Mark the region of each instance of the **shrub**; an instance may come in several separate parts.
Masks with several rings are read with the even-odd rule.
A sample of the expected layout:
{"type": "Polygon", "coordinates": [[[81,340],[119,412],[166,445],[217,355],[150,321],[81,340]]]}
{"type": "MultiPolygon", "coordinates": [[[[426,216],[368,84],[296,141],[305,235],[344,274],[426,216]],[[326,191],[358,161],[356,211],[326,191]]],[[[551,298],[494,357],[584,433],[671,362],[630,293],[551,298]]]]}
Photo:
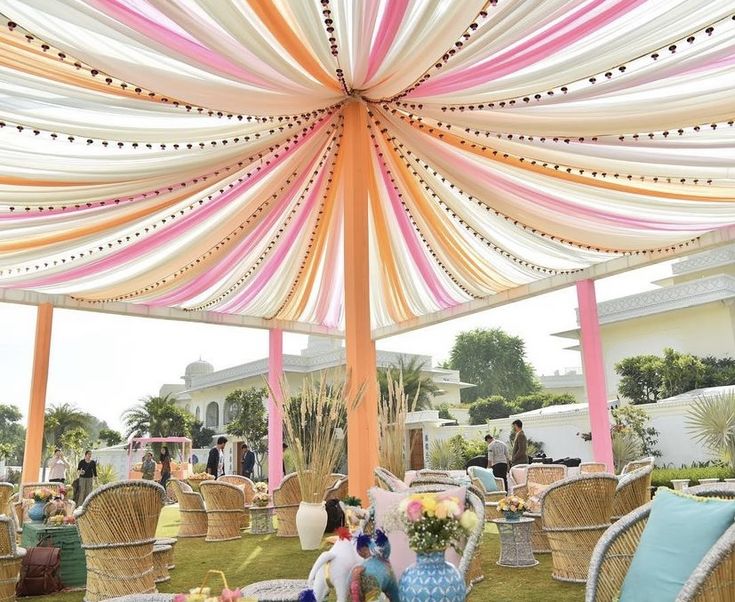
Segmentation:
{"type": "Polygon", "coordinates": [[[432,443],[429,449],[427,461],[428,468],[436,470],[459,470],[464,468],[465,463],[461,451],[453,440],[449,439],[445,440],[437,440],[432,443]]]}
{"type": "Polygon", "coordinates": [[[655,428],[646,425],[650,419],[648,413],[643,409],[632,405],[628,405],[612,410],[612,415],[614,420],[614,424],[611,428],[612,433],[619,432],[627,432],[637,439],[641,449],[641,455],[646,456],[661,457],[661,452],[656,449],[659,433],[655,428]]]}
{"type": "Polygon", "coordinates": [[[639,459],[642,455],[642,451],[640,442],[637,436],[629,430],[620,430],[612,432],[612,448],[616,473],[620,473],[623,467],[630,462],[639,459]]]}
{"type": "Polygon", "coordinates": [[[466,439],[461,435],[456,435],[448,440],[462,459],[462,465],[458,468],[463,468],[471,458],[480,455],[486,455],[487,451],[487,445],[483,440],[477,439],[466,439]]]}
{"type": "Polygon", "coordinates": [[[699,467],[665,468],[654,468],[652,475],[652,485],[656,487],[662,486],[673,487],[671,483],[672,479],[690,479],[690,485],[694,485],[699,484],[699,480],[706,478],[717,478],[722,479],[735,477],[735,471],[730,467],[722,465],[711,465],[713,466],[699,467]]]}
{"type": "Polygon", "coordinates": [[[195,464],[194,464],[192,469],[194,474],[205,473],[207,467],[206,463],[197,463],[195,464]]]}
{"type": "Polygon", "coordinates": [[[479,399],[470,405],[469,412],[470,424],[475,425],[483,424],[492,419],[506,418],[519,409],[513,403],[509,402],[502,396],[496,395],[483,399],[479,399]]]}
{"type": "Polygon", "coordinates": [[[103,464],[99,464],[97,467],[97,476],[99,485],[105,485],[114,482],[118,480],[118,476],[115,470],[111,465],[103,464]]]}
{"type": "Polygon", "coordinates": [[[445,403],[440,405],[438,409],[439,414],[438,415],[439,419],[452,420],[457,420],[450,412],[449,405],[445,403]]]}
{"type": "Polygon", "coordinates": [[[690,407],[687,419],[687,426],[695,439],[713,452],[719,454],[722,459],[730,463],[731,469],[735,471],[735,393],[729,392],[720,394],[700,397],[690,407]]]}

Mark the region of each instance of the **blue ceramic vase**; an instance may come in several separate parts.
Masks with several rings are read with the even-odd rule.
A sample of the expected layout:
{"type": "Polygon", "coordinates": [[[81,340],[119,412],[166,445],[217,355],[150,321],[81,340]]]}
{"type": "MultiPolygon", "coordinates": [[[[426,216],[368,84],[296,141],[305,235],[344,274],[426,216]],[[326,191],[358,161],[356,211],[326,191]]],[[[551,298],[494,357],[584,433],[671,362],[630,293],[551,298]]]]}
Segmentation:
{"type": "Polygon", "coordinates": [[[409,567],[403,572],[399,584],[400,602],[464,602],[466,597],[466,587],[463,579],[458,570],[451,564],[445,561],[443,550],[443,552],[417,553],[417,562],[409,567]]]}
{"type": "Polygon", "coordinates": [[[518,512],[504,511],[503,514],[505,519],[510,522],[518,522],[523,515],[523,512],[518,512]]]}
{"type": "Polygon", "coordinates": [[[33,505],[29,508],[27,514],[29,519],[33,522],[43,522],[45,515],[45,508],[46,502],[41,502],[35,501],[33,505]]]}

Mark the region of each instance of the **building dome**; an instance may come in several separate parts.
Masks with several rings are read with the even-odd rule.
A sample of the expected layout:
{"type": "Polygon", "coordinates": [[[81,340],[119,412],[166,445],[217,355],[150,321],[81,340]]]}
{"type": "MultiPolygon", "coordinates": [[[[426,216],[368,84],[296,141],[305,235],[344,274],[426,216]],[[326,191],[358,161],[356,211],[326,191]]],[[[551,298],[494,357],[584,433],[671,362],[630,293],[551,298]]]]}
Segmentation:
{"type": "Polygon", "coordinates": [[[214,369],[213,365],[208,362],[204,361],[200,359],[187,365],[185,371],[185,378],[189,378],[206,375],[213,373],[214,369]]]}

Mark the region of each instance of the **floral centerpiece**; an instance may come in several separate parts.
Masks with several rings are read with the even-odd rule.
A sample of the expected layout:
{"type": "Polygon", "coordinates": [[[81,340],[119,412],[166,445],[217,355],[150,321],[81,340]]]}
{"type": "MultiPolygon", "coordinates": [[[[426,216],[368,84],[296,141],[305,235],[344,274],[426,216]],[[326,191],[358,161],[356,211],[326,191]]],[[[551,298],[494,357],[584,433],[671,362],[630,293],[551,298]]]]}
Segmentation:
{"type": "Polygon", "coordinates": [[[210,480],[214,480],[215,476],[205,472],[200,473],[195,473],[191,475],[187,478],[187,481],[194,491],[198,491],[200,484],[204,481],[210,480]]]}
{"type": "Polygon", "coordinates": [[[210,570],[205,578],[204,583],[199,587],[190,589],[188,593],[184,594],[176,594],[173,599],[173,602],[233,602],[237,601],[246,602],[256,602],[258,601],[250,597],[244,598],[239,588],[229,589],[226,578],[221,571],[210,570]],[[224,583],[224,587],[219,595],[214,595],[211,588],[207,586],[208,577],[212,574],[220,575],[224,583]]]}
{"type": "Polygon", "coordinates": [[[35,489],[26,496],[26,498],[33,501],[33,503],[27,510],[28,518],[33,522],[42,522],[45,518],[45,507],[48,502],[51,501],[56,494],[53,490],[46,487],[41,487],[35,489]]]}
{"type": "Polygon", "coordinates": [[[53,499],[55,492],[47,487],[42,487],[33,490],[28,496],[32,500],[37,503],[46,503],[53,499]]]}
{"type": "Polygon", "coordinates": [[[417,562],[404,571],[399,582],[400,600],[404,602],[464,602],[466,595],[465,581],[456,568],[445,560],[445,551],[449,546],[460,552],[461,541],[478,525],[478,518],[472,510],[465,510],[464,505],[458,498],[439,493],[420,493],[408,496],[398,506],[397,513],[407,535],[410,548],[417,553],[417,562]]]}
{"type": "Polygon", "coordinates": [[[254,484],[254,490],[255,492],[252,501],[253,505],[257,507],[267,507],[270,502],[270,497],[268,493],[268,488],[267,483],[261,481],[254,484]]]}
{"type": "Polygon", "coordinates": [[[523,513],[527,508],[527,504],[525,500],[519,496],[511,495],[512,496],[507,496],[498,501],[498,510],[502,512],[506,520],[513,521],[519,520],[523,513]]]}

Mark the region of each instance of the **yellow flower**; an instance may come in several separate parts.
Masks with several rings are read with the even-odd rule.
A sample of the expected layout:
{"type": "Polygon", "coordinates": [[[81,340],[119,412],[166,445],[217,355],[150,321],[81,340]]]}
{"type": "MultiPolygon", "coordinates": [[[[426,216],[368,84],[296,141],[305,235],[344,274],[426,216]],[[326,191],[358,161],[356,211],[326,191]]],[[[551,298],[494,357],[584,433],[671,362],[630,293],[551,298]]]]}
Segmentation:
{"type": "Polygon", "coordinates": [[[466,531],[470,531],[474,529],[478,524],[478,520],[477,516],[473,511],[467,510],[461,515],[460,520],[460,524],[466,531]]]}
{"type": "Polygon", "coordinates": [[[434,516],[437,506],[437,499],[433,496],[424,496],[422,503],[424,508],[424,512],[429,516],[434,516]]]}
{"type": "Polygon", "coordinates": [[[444,500],[437,503],[436,507],[434,511],[435,515],[438,519],[446,519],[449,515],[448,501],[444,500]]]}

